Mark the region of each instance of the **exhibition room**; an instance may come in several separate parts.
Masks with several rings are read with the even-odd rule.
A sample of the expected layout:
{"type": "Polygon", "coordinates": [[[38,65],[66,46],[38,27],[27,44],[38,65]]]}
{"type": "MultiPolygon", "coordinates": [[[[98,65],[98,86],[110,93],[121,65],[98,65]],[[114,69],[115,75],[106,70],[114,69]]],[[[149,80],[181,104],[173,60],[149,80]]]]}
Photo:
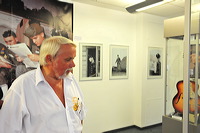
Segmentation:
{"type": "MultiPolygon", "coordinates": [[[[42,41],[55,36],[61,36],[70,40],[75,44],[76,53],[73,57],[73,66],[70,72],[76,80],[76,84],[81,91],[80,97],[72,98],[73,110],[77,113],[81,113],[84,106],[84,113],[79,116],[82,125],[81,129],[83,133],[142,133],[142,131],[146,133],[195,133],[200,132],[200,92],[199,88],[200,80],[200,18],[200,0],[89,0],[0,0],[0,94],[1,105],[0,116],[7,107],[9,100],[12,90],[19,80],[30,71],[38,70],[40,62],[40,49],[43,45],[42,41]],[[15,38],[15,46],[5,39],[9,33],[15,38]],[[33,37],[40,34],[42,42],[38,41],[33,37]],[[154,132],[153,128],[158,128],[154,132]]],[[[49,113],[43,113],[42,107],[44,102],[37,99],[40,110],[34,112],[34,108],[26,108],[27,113],[33,111],[34,117],[30,116],[30,120],[43,115],[48,117],[49,113]]],[[[68,110],[68,101],[63,93],[63,98],[67,100],[63,103],[61,97],[56,97],[59,102],[64,104],[63,109],[68,110]]],[[[49,126],[49,130],[55,126],[57,121],[53,122],[49,122],[44,123],[49,126]]],[[[28,102],[35,104],[34,100],[23,103],[20,107],[28,106],[28,102]]],[[[57,64],[52,64],[52,69],[56,68],[57,64]]],[[[76,133],[72,132],[69,124],[69,133],[76,133]]],[[[21,92],[16,94],[21,98],[21,92]]],[[[54,109],[58,107],[51,103],[54,109]]],[[[14,117],[11,112],[9,117],[14,117]]],[[[29,98],[24,98],[21,102],[26,100],[29,98]]],[[[0,120],[0,123],[7,120],[0,120]]],[[[22,127],[27,124],[22,123],[22,127]]],[[[7,119],[7,117],[1,118],[0,119],[7,119]]],[[[55,73],[60,71],[55,70],[55,73]]]]}

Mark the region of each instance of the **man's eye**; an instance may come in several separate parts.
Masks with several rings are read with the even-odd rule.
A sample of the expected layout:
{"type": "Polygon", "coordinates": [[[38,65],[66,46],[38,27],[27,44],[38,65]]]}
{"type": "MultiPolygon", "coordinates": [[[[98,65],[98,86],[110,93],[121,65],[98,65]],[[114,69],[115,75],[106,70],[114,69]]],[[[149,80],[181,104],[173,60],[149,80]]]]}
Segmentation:
{"type": "Polygon", "coordinates": [[[66,59],[64,60],[68,62],[74,59],[70,58],[67,58],[69,59],[66,59]]]}

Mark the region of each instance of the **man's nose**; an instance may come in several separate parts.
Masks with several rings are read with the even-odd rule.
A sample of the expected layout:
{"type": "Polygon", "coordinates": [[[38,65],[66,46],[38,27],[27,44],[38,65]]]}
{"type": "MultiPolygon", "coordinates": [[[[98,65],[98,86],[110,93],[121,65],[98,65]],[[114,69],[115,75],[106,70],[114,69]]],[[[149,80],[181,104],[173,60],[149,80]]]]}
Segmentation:
{"type": "Polygon", "coordinates": [[[73,60],[71,62],[71,67],[75,67],[75,64],[73,60]]]}

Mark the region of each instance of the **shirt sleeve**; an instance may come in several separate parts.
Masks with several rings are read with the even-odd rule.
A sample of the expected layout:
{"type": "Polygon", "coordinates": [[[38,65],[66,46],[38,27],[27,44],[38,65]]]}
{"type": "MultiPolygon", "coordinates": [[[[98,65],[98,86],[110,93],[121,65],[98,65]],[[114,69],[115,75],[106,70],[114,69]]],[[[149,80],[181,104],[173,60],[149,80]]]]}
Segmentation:
{"type": "Polygon", "coordinates": [[[6,96],[1,110],[0,111],[0,133],[20,133],[22,128],[22,122],[24,109],[20,95],[13,90],[9,90],[7,95],[6,96]]]}

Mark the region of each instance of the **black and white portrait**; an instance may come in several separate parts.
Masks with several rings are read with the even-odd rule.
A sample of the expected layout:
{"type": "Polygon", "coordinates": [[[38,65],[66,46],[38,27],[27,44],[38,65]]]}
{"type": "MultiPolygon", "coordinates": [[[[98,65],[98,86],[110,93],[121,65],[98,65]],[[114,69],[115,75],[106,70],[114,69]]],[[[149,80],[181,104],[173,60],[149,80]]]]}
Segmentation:
{"type": "Polygon", "coordinates": [[[80,43],[80,75],[80,80],[92,80],[101,79],[102,77],[102,56],[102,48],[101,44],[92,44],[80,43]]]}
{"type": "Polygon", "coordinates": [[[162,49],[160,48],[149,48],[148,51],[149,52],[148,55],[148,78],[158,78],[162,76],[162,49]]]}
{"type": "Polygon", "coordinates": [[[128,47],[124,46],[111,45],[110,48],[110,79],[127,78],[128,78],[128,47]]]}

